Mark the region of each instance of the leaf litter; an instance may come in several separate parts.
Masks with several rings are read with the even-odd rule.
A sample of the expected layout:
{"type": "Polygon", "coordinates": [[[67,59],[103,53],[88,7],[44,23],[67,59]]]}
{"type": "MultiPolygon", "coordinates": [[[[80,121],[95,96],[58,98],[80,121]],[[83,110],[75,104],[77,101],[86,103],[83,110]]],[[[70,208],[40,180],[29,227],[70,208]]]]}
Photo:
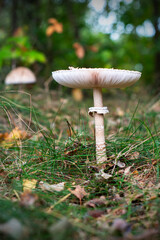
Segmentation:
{"type": "MultiPolygon", "coordinates": [[[[9,177],[0,176],[7,190],[4,196],[14,202],[15,200],[9,192],[9,187],[11,186],[11,182],[15,177],[15,173],[19,174],[17,179],[22,177],[22,187],[23,187],[28,174],[32,174],[33,168],[31,162],[35,167],[37,163],[40,170],[38,173],[34,171],[35,175],[28,181],[26,189],[20,190],[15,190],[20,198],[17,202],[19,203],[20,207],[30,209],[34,212],[37,207],[37,202],[45,196],[49,196],[51,200],[45,204],[45,209],[50,207],[48,215],[57,216],[57,224],[60,223],[60,228],[54,222],[50,225],[52,228],[45,227],[45,232],[49,231],[54,240],[55,234],[59,234],[61,227],[68,228],[68,221],[73,223],[73,227],[77,226],[85,237],[84,238],[88,239],[85,234],[104,229],[105,239],[108,233],[115,234],[115,238],[119,234],[126,239],[152,239],[152,235],[156,236],[159,225],[158,219],[159,193],[159,186],[157,182],[156,171],[159,161],[150,149],[141,151],[138,148],[138,144],[145,144],[148,140],[141,137],[140,141],[136,146],[137,139],[125,150],[121,151],[123,148],[123,142],[121,149],[116,140],[115,134],[108,140],[108,154],[115,157],[109,157],[109,161],[103,169],[100,178],[95,179],[95,172],[99,172],[100,169],[93,164],[94,158],[88,154],[83,156],[84,149],[90,150],[90,147],[94,147],[94,144],[90,144],[86,149],[85,144],[81,144],[81,140],[77,139],[75,134],[68,135],[69,141],[72,137],[72,144],[58,146],[56,156],[49,152],[50,146],[46,149],[40,150],[36,149],[35,156],[39,151],[41,156],[41,161],[36,163],[34,159],[28,161],[24,160],[26,165],[23,166],[24,170],[17,172],[13,169],[9,177]],[[75,172],[75,178],[73,179],[73,175],[69,176],[72,170],[71,162],[82,165],[81,169],[84,171],[84,175],[80,175],[80,172],[75,172]],[[58,184],[48,184],[47,182],[66,182],[64,189],[63,184],[60,191],[46,189],[58,184]],[[117,159],[121,163],[116,165],[115,172],[110,174],[114,164],[113,159],[121,152],[117,159]],[[64,169],[56,168],[54,158],[59,160],[57,165],[62,167],[61,162],[64,160],[66,164],[64,169]],[[79,200],[80,204],[73,204],[73,195],[79,200]],[[74,190],[73,185],[68,188],[69,182],[70,181],[75,181],[74,190]],[[41,180],[43,187],[40,187],[40,182],[34,182],[35,178],[41,180]],[[47,164],[46,157],[50,154],[52,155],[47,164]],[[143,233],[138,233],[136,229],[140,229],[143,233]],[[67,220],[62,221],[65,215],[67,220]],[[53,172],[47,170],[54,168],[53,172]],[[43,164],[47,167],[43,170],[43,164]],[[91,211],[87,208],[94,208],[91,211]],[[65,174],[69,177],[65,179],[65,174]],[[86,198],[91,198],[87,202],[86,198]],[[59,179],[55,178],[59,175],[59,179]],[[70,214],[66,213],[70,210],[70,214]],[[45,156],[45,150],[47,153],[45,156]]],[[[19,144],[19,140],[28,139],[22,133],[17,134],[17,138],[11,139],[12,147],[19,144]]],[[[6,140],[9,133],[0,134],[0,146],[6,140]]],[[[7,163],[4,160],[3,165],[7,176],[8,174],[7,163]]],[[[123,114],[119,111],[117,117],[123,118],[123,114]]],[[[1,225],[7,223],[7,221],[1,220],[1,225]]],[[[24,226],[19,219],[17,219],[22,227],[24,226]]],[[[4,150],[4,154],[8,154],[8,150],[4,150]]],[[[44,138],[42,134],[41,138],[44,144],[44,138]]],[[[59,121],[55,128],[56,133],[59,121]]],[[[62,121],[62,117],[57,120],[62,121]]],[[[34,142],[41,140],[37,139],[34,142]]],[[[101,237],[95,237],[98,239],[101,237]]]]}

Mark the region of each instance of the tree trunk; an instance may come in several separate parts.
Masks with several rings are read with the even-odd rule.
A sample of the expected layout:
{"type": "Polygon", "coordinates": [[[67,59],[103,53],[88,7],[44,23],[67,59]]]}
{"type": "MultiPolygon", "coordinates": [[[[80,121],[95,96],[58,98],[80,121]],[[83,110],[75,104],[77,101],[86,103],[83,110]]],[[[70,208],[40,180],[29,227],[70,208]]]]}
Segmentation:
{"type": "Polygon", "coordinates": [[[160,48],[158,46],[160,43],[160,31],[158,26],[159,24],[158,22],[160,14],[160,1],[158,0],[153,0],[153,24],[155,29],[154,42],[156,51],[155,52],[155,65],[154,80],[154,84],[156,88],[157,92],[158,91],[160,90],[160,65],[159,67],[160,59],[160,48]]]}
{"type": "Polygon", "coordinates": [[[13,34],[17,28],[18,26],[18,0],[12,0],[11,7],[11,14],[10,12],[11,16],[10,14],[11,26],[10,24],[11,28],[10,26],[11,31],[11,35],[13,35],[13,34]]]}

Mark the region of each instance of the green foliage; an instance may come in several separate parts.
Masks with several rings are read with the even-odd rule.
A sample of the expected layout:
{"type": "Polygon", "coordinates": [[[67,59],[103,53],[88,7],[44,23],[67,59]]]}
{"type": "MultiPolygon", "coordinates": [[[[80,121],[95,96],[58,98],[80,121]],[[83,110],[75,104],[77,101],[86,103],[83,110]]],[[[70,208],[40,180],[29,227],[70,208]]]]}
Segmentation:
{"type": "Polygon", "coordinates": [[[45,0],[47,1],[40,0],[30,1],[24,0],[25,9],[21,1],[16,1],[16,7],[17,11],[14,15],[13,12],[15,1],[13,0],[9,2],[5,1],[1,10],[4,24],[0,23],[0,43],[1,47],[0,56],[0,66],[2,70],[9,65],[11,60],[15,59],[20,63],[27,65],[31,65],[36,62],[40,63],[41,76],[48,76],[54,70],[65,69],[69,66],[80,67],[107,67],[122,68],[142,71],[142,75],[141,82],[152,84],[159,81],[160,72],[158,64],[160,60],[160,33],[159,24],[160,6],[159,1],[153,0],[146,1],[142,0],[127,1],[125,0],[119,1],[107,0],[105,5],[101,12],[95,12],[91,6],[91,0],[76,1],[74,0],[45,0]],[[59,32],[54,31],[51,35],[47,36],[46,31],[50,23],[48,21],[51,17],[63,25],[63,31],[59,32]],[[102,15],[106,20],[110,13],[115,15],[115,21],[112,25],[109,19],[102,31],[99,20],[102,15]],[[138,29],[143,27],[148,22],[152,28],[152,35],[139,34],[138,29]],[[81,58],[78,57],[74,48],[74,43],[79,43],[84,50],[85,55],[81,58]],[[25,36],[12,37],[18,28],[25,29],[25,36]],[[118,30],[121,36],[116,40],[111,36],[118,30]],[[122,29],[120,31],[118,29],[121,24],[122,29]]]}
{"type": "Polygon", "coordinates": [[[0,67],[8,63],[12,60],[16,60],[22,64],[27,66],[32,64],[35,62],[45,63],[46,62],[46,58],[44,54],[42,52],[38,51],[33,48],[28,36],[19,36],[17,37],[11,37],[7,39],[1,48],[0,55],[0,67]]]}

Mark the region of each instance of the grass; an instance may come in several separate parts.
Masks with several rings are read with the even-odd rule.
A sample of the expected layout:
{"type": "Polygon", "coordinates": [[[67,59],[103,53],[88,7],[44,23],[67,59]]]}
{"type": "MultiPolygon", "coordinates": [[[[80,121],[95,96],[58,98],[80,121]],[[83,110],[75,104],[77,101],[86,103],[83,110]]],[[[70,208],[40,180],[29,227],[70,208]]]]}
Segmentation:
{"type": "Polygon", "coordinates": [[[149,96],[138,102],[134,96],[128,101],[124,93],[119,93],[119,99],[114,95],[105,100],[105,105],[109,106],[110,114],[105,118],[106,132],[106,144],[108,163],[103,166],[105,172],[114,175],[107,180],[101,177],[97,178],[96,175],[99,171],[95,158],[94,129],[94,122],[87,114],[87,109],[92,103],[92,99],[86,98],[85,103],[75,103],[71,97],[61,99],[55,92],[43,93],[38,89],[31,93],[19,92],[2,92],[0,104],[1,109],[0,124],[0,133],[10,132],[16,127],[26,132],[28,137],[22,137],[13,141],[7,141],[3,133],[0,139],[0,161],[1,166],[0,175],[0,224],[4,223],[14,218],[19,222],[21,231],[17,230],[16,234],[10,234],[0,233],[1,239],[23,238],[28,239],[100,239],[158,239],[160,214],[159,173],[160,168],[159,147],[160,143],[159,112],[153,108],[154,103],[148,106],[149,96]],[[65,182],[65,189],[59,192],[55,191],[51,192],[40,188],[40,181],[54,184],[65,182]],[[30,180],[37,179],[36,188],[30,193],[24,193],[23,184],[26,179],[30,180]],[[80,201],[71,191],[79,184],[89,194],[80,201]],[[86,205],[87,201],[97,198],[100,199],[101,195],[105,197],[105,203],[97,205],[93,208],[86,205]],[[114,226],[116,219],[123,219],[124,221],[120,228],[114,226]],[[120,105],[121,113],[115,108],[120,105]],[[33,204],[27,204],[34,198],[33,204]],[[125,167],[121,168],[122,163],[125,163],[125,167]],[[121,227],[125,222],[126,228],[121,227]]]}

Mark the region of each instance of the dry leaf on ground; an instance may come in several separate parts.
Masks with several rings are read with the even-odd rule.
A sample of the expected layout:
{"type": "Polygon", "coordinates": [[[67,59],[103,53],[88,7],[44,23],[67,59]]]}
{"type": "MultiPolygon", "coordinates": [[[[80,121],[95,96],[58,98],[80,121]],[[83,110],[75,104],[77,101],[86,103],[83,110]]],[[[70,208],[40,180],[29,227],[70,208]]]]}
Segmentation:
{"type": "Polygon", "coordinates": [[[127,156],[127,158],[132,160],[140,158],[139,157],[140,153],[136,151],[132,153],[129,153],[127,156]]]}
{"type": "Polygon", "coordinates": [[[33,206],[38,199],[38,196],[37,195],[33,193],[29,190],[27,192],[27,190],[21,194],[20,197],[20,205],[26,207],[33,206]]]}
{"type": "Polygon", "coordinates": [[[107,180],[108,179],[112,177],[112,175],[110,174],[105,173],[104,170],[105,169],[102,169],[99,171],[100,172],[95,174],[98,179],[102,177],[103,178],[107,180]]]}
{"type": "Polygon", "coordinates": [[[87,215],[93,217],[94,218],[98,218],[107,213],[105,212],[107,211],[97,209],[95,210],[89,211],[88,210],[87,215]]]}
{"type": "Polygon", "coordinates": [[[18,128],[19,127],[16,127],[9,133],[0,134],[0,141],[2,138],[3,142],[2,140],[1,145],[4,147],[10,147],[15,143],[17,143],[19,146],[19,141],[28,138],[26,137],[30,137],[29,136],[26,131],[23,131],[18,128]]]}
{"type": "Polygon", "coordinates": [[[116,164],[118,167],[123,168],[125,167],[125,163],[122,162],[118,160],[116,164]]]}
{"type": "Polygon", "coordinates": [[[126,176],[127,176],[131,174],[130,170],[133,166],[135,164],[132,164],[132,165],[126,168],[125,167],[124,174],[126,176]]]}
{"type": "Polygon", "coordinates": [[[69,188],[68,190],[80,200],[80,206],[82,203],[82,198],[88,195],[89,194],[85,192],[84,187],[82,187],[79,185],[77,185],[75,189],[76,190],[72,190],[69,188]]]}
{"type": "Polygon", "coordinates": [[[23,191],[27,191],[25,190],[29,191],[33,189],[35,189],[37,182],[37,180],[35,179],[30,179],[32,180],[27,179],[23,179],[23,191]]]}
{"type": "Polygon", "coordinates": [[[64,190],[64,188],[65,182],[63,182],[56,184],[49,184],[45,182],[41,181],[40,181],[39,185],[42,190],[45,190],[53,192],[55,191],[59,192],[63,190],[64,190]]]}
{"type": "Polygon", "coordinates": [[[90,200],[85,203],[85,206],[90,207],[96,208],[94,207],[98,206],[102,206],[106,205],[107,202],[105,196],[101,196],[100,198],[95,198],[90,200]]]}

